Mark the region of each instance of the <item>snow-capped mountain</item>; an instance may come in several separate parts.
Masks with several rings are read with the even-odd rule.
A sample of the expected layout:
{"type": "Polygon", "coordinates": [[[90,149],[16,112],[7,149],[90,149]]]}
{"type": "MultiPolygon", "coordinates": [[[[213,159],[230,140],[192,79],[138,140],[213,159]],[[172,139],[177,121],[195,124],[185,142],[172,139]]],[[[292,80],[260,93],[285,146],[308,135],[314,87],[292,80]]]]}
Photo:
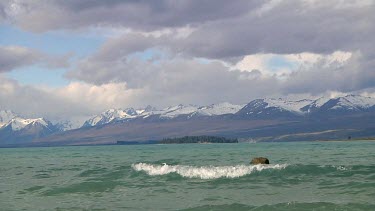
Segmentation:
{"type": "Polygon", "coordinates": [[[138,118],[146,118],[155,115],[159,116],[160,118],[167,119],[173,118],[183,114],[189,114],[197,110],[198,107],[178,105],[178,106],[167,107],[166,109],[158,110],[150,106],[143,109],[136,109],[132,108],[124,109],[110,109],[105,111],[100,114],[93,117],[86,121],[85,122],[82,127],[86,127],[97,126],[106,124],[118,121],[127,121],[138,118]]]}
{"type": "Polygon", "coordinates": [[[83,125],[83,127],[87,127],[101,125],[107,124],[116,121],[131,119],[133,119],[149,112],[147,109],[140,110],[136,110],[133,108],[129,108],[124,110],[120,109],[110,109],[105,111],[100,114],[93,117],[86,121],[83,125]]]}
{"type": "Polygon", "coordinates": [[[285,110],[297,113],[302,113],[301,108],[313,102],[314,101],[310,99],[292,100],[281,98],[271,98],[269,99],[265,99],[265,100],[268,104],[267,108],[272,108],[272,107],[276,108],[280,108],[285,110]]]}
{"type": "Polygon", "coordinates": [[[330,114],[339,114],[350,113],[367,112],[373,110],[375,110],[375,100],[374,98],[357,95],[347,95],[347,96],[330,99],[322,105],[317,109],[315,109],[315,113],[330,114]]]}
{"type": "Polygon", "coordinates": [[[46,120],[42,118],[30,119],[25,119],[18,117],[12,119],[6,124],[2,126],[5,127],[11,127],[13,131],[18,131],[24,128],[29,125],[35,125],[39,124],[47,128],[52,124],[46,120]]]}
{"type": "Polygon", "coordinates": [[[47,120],[43,118],[31,118],[29,119],[21,117],[11,111],[0,111],[1,118],[0,121],[0,140],[4,142],[13,143],[17,142],[18,143],[23,143],[27,142],[36,138],[43,137],[49,135],[58,131],[56,127],[52,123],[47,120]]]}
{"type": "Polygon", "coordinates": [[[195,112],[199,109],[199,106],[193,105],[188,105],[186,106],[181,104],[176,106],[171,106],[163,109],[159,111],[155,111],[154,114],[160,114],[160,118],[169,119],[175,118],[181,115],[187,115],[191,114],[195,112]]]}
{"type": "Polygon", "coordinates": [[[357,95],[346,95],[348,96],[333,98],[325,97],[321,97],[317,99],[304,99],[294,100],[286,98],[272,98],[256,99],[245,105],[237,105],[226,102],[207,106],[187,105],[181,105],[167,107],[159,110],[151,106],[140,109],[129,108],[125,109],[109,109],[85,121],[76,121],[64,120],[60,121],[51,127],[52,123],[42,118],[25,119],[8,110],[0,111],[0,128],[10,126],[13,131],[17,131],[22,129],[31,124],[39,124],[44,127],[53,129],[57,128],[61,131],[65,131],[75,129],[82,127],[89,127],[101,125],[119,121],[128,121],[141,118],[144,119],[151,117],[167,120],[179,117],[189,118],[206,116],[208,117],[229,114],[250,118],[265,118],[296,117],[308,115],[314,115],[332,113],[342,113],[365,112],[371,110],[375,110],[375,98],[368,97],[357,95]]]}
{"type": "Polygon", "coordinates": [[[135,119],[140,118],[144,119],[152,116],[157,118],[166,120],[184,116],[187,118],[190,118],[194,116],[214,116],[226,114],[233,114],[240,110],[244,105],[236,105],[228,103],[221,103],[219,104],[213,104],[208,106],[186,105],[179,104],[181,105],[167,107],[163,109],[159,110],[153,107],[149,106],[143,109],[139,109],[129,108],[124,110],[120,109],[110,109],[101,113],[101,114],[95,116],[86,121],[85,122],[82,127],[88,127],[102,125],[118,121],[129,121],[135,119]]]}
{"type": "Polygon", "coordinates": [[[324,105],[324,104],[330,100],[331,100],[331,98],[324,96],[322,97],[321,97],[315,100],[309,104],[302,107],[300,110],[305,113],[312,113],[320,109],[320,107],[324,105]]]}
{"type": "Polygon", "coordinates": [[[150,116],[156,114],[154,113],[158,111],[157,110],[156,108],[149,105],[145,108],[141,109],[137,109],[136,112],[138,116],[139,117],[146,118],[150,116]]]}
{"type": "Polygon", "coordinates": [[[160,117],[163,118],[170,119],[175,118],[182,115],[187,115],[187,118],[190,118],[194,116],[215,116],[227,114],[233,114],[239,111],[244,105],[236,105],[225,102],[225,103],[214,104],[207,106],[188,105],[186,106],[181,104],[177,106],[174,106],[168,107],[159,111],[154,111],[153,114],[160,114],[160,117]]]}
{"type": "MultiPolygon", "coordinates": [[[[222,132],[220,128],[229,128],[224,125],[227,122],[234,125],[234,130],[238,126],[238,133],[243,135],[246,131],[242,129],[248,127],[242,125],[256,125],[260,127],[264,124],[273,124],[274,121],[263,121],[257,122],[257,120],[276,120],[284,125],[290,122],[296,123],[302,127],[294,129],[303,131],[303,124],[309,124],[311,127],[331,129],[331,125],[321,125],[332,120],[333,126],[339,123],[351,129],[353,124],[357,124],[358,128],[371,126],[373,117],[375,117],[375,98],[356,95],[348,95],[334,98],[324,97],[313,99],[267,98],[254,100],[245,105],[236,105],[229,103],[225,103],[213,104],[208,106],[186,105],[180,105],[167,107],[163,109],[156,109],[150,105],[145,108],[139,109],[130,108],[126,109],[109,109],[100,114],[88,119],[84,117],[73,117],[80,121],[64,120],[55,121],[55,125],[43,118],[23,118],[11,111],[0,111],[0,144],[28,143],[33,140],[47,140],[51,137],[68,135],[66,140],[71,140],[69,134],[73,134],[78,140],[85,139],[92,129],[79,129],[82,127],[92,127],[114,123],[119,124],[115,127],[110,127],[112,132],[120,128],[125,129],[116,133],[121,134],[125,137],[138,137],[138,133],[130,134],[132,130],[126,128],[131,128],[133,123],[138,127],[146,123],[143,127],[151,129],[161,137],[163,134],[163,130],[154,130],[161,125],[164,127],[173,127],[168,121],[176,121],[180,125],[184,125],[190,131],[196,130],[196,123],[204,132],[205,128],[211,133],[214,132],[219,134],[222,132]],[[78,129],[70,132],[64,132],[73,129],[78,129]],[[251,119],[251,123],[245,122],[251,119]]],[[[111,133],[105,132],[106,127],[98,127],[93,129],[103,132],[107,137],[111,137],[111,133]]],[[[230,134],[232,129],[228,130],[224,130],[224,134],[230,134]]],[[[117,136],[113,135],[112,140],[118,140],[117,136]]],[[[175,134],[176,129],[174,128],[172,133],[175,134]]],[[[289,126],[283,129],[290,130],[289,126]]],[[[296,131],[286,131],[287,133],[296,131]]],[[[164,128],[167,132],[169,129],[164,128]]],[[[254,135],[250,131],[249,134],[254,135]]],[[[182,133],[179,135],[187,135],[182,133]]]]}
{"type": "Polygon", "coordinates": [[[303,111],[301,109],[314,101],[309,99],[296,100],[292,100],[280,98],[274,99],[276,98],[266,98],[264,99],[258,99],[254,100],[249,103],[236,113],[236,115],[247,117],[261,118],[268,117],[290,117],[294,116],[303,115],[303,111]]]}
{"type": "Polygon", "coordinates": [[[366,97],[358,95],[346,95],[348,96],[335,98],[323,97],[316,99],[304,99],[272,98],[256,99],[245,105],[237,105],[229,103],[225,103],[213,104],[208,106],[186,105],[181,105],[167,107],[159,110],[149,106],[144,109],[137,109],[129,108],[124,110],[120,109],[110,109],[98,115],[91,118],[84,123],[83,127],[88,127],[102,125],[118,121],[128,121],[141,118],[144,119],[151,117],[158,119],[167,120],[178,118],[185,118],[187,119],[205,116],[208,117],[228,114],[232,114],[238,117],[259,119],[264,118],[290,118],[301,117],[309,115],[316,115],[333,111],[349,112],[358,111],[366,111],[373,108],[375,111],[375,99],[370,97],[366,97]]]}
{"type": "Polygon", "coordinates": [[[346,95],[348,96],[333,98],[325,97],[321,97],[315,100],[310,99],[294,100],[290,100],[282,98],[269,98],[253,100],[238,112],[237,111],[237,115],[250,117],[257,118],[264,118],[293,117],[304,116],[308,115],[312,116],[317,115],[322,115],[344,113],[362,112],[366,112],[371,110],[375,110],[375,98],[367,97],[359,95],[346,95]]]}
{"type": "Polygon", "coordinates": [[[7,110],[1,110],[0,113],[0,128],[7,124],[13,119],[17,117],[17,113],[16,115],[14,112],[7,110]]]}
{"type": "Polygon", "coordinates": [[[12,131],[20,131],[26,128],[30,128],[34,126],[42,127],[46,129],[51,131],[55,131],[56,129],[54,125],[49,121],[44,118],[23,118],[11,111],[7,110],[4,110],[0,111],[0,130],[2,130],[6,128],[10,129],[12,131]]]}
{"type": "Polygon", "coordinates": [[[59,131],[65,131],[77,129],[81,127],[82,127],[83,124],[85,120],[81,118],[77,119],[61,120],[59,120],[54,122],[55,127],[58,128],[59,131]]]}
{"type": "Polygon", "coordinates": [[[193,115],[208,116],[212,116],[228,114],[232,114],[236,113],[246,105],[237,105],[226,102],[223,103],[215,104],[208,106],[199,107],[197,111],[192,114],[193,115]]]}

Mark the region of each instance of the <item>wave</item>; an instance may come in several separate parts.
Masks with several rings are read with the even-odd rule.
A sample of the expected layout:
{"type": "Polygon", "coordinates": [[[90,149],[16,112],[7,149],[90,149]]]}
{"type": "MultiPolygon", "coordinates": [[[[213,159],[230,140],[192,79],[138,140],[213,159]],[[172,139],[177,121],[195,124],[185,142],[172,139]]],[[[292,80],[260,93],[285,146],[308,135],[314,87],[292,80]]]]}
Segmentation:
{"type": "Polygon", "coordinates": [[[165,164],[161,165],[142,163],[138,163],[136,164],[132,164],[132,168],[136,171],[142,171],[152,176],[159,175],[164,175],[172,173],[176,173],[182,177],[193,178],[209,179],[226,178],[236,178],[251,174],[253,172],[260,171],[268,169],[274,169],[278,170],[286,168],[289,165],[285,164],[280,164],[258,165],[247,165],[225,166],[201,166],[201,167],[182,165],[171,165],[165,164]]]}

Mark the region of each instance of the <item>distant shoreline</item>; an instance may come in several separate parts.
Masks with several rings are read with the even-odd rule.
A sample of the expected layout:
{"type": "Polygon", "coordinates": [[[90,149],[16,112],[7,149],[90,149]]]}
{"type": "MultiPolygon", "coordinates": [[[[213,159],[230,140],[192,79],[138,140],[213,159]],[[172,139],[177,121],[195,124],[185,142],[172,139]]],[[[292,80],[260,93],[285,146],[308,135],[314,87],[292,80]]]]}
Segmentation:
{"type": "Polygon", "coordinates": [[[153,140],[138,142],[140,141],[117,141],[116,144],[119,145],[129,145],[150,144],[202,144],[223,143],[238,143],[238,139],[232,139],[223,137],[211,136],[183,136],[185,137],[165,138],[161,140],[153,140]]]}
{"type": "MultiPolygon", "coordinates": [[[[18,144],[8,145],[0,145],[0,148],[21,148],[54,147],[59,147],[92,146],[98,146],[131,145],[157,145],[180,144],[229,144],[244,143],[248,142],[241,142],[236,139],[227,139],[227,141],[218,142],[210,141],[204,141],[186,142],[186,137],[180,137],[182,138],[164,139],[165,140],[172,140],[174,141],[163,142],[163,140],[159,140],[137,141],[120,141],[109,143],[84,144],[73,144],[75,145],[69,144],[65,145],[46,143],[34,143],[24,144],[16,145],[18,144]]],[[[297,142],[356,142],[375,141],[375,137],[368,137],[364,138],[341,139],[321,140],[323,139],[317,140],[302,140],[297,142]]],[[[256,143],[271,143],[266,141],[265,141],[253,142],[256,143]]],[[[279,143],[286,142],[295,142],[297,141],[282,141],[279,143]]],[[[214,137],[217,138],[224,138],[222,137],[214,137]]],[[[274,143],[276,142],[271,142],[274,143]]]]}
{"type": "Polygon", "coordinates": [[[315,140],[318,142],[349,142],[364,141],[375,141],[375,137],[370,137],[368,138],[360,138],[350,139],[346,139],[330,140],[315,140]]]}

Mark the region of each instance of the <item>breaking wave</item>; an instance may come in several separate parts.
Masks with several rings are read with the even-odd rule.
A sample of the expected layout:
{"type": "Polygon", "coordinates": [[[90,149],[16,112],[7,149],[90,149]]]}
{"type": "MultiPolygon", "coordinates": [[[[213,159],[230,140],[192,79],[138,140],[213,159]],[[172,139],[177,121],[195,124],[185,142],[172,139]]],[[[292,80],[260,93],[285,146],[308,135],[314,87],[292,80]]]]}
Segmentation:
{"type": "Polygon", "coordinates": [[[136,164],[132,164],[132,168],[136,171],[143,171],[149,175],[153,176],[158,175],[164,175],[172,173],[177,173],[183,177],[192,178],[210,179],[223,178],[236,178],[251,174],[252,172],[265,170],[266,169],[274,169],[278,170],[286,168],[289,165],[285,164],[259,165],[247,165],[225,166],[201,166],[201,167],[182,165],[166,165],[168,164],[159,165],[143,163],[138,163],[136,164]]]}

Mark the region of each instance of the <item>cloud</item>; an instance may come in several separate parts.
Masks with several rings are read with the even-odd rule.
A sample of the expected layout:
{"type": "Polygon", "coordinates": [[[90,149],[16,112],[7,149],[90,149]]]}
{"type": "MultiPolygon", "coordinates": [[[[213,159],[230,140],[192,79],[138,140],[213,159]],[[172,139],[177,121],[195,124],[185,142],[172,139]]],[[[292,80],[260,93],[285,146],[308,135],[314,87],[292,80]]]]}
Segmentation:
{"type": "Polygon", "coordinates": [[[94,85],[89,83],[79,82],[73,82],[66,86],[58,88],[31,86],[22,85],[15,81],[0,75],[0,99],[1,105],[0,109],[10,109],[28,117],[33,117],[42,116],[51,120],[66,119],[72,119],[91,116],[109,108],[144,107],[149,104],[161,107],[183,103],[187,104],[194,102],[201,105],[209,104],[213,102],[221,102],[225,99],[231,102],[239,102],[244,103],[249,100],[245,96],[249,96],[254,94],[247,95],[250,89],[257,89],[258,93],[254,96],[260,96],[266,92],[273,92],[271,85],[276,81],[254,81],[254,83],[246,83],[251,73],[242,73],[239,71],[231,72],[225,71],[220,63],[202,64],[197,61],[175,61],[165,66],[168,70],[155,76],[152,83],[149,81],[148,85],[141,88],[129,88],[125,82],[119,83],[108,83],[100,85],[94,85]],[[178,71],[193,70],[189,75],[183,76],[178,71]],[[211,74],[216,74],[215,80],[212,80],[211,74]],[[161,74],[168,74],[167,79],[161,74]],[[239,95],[232,95],[236,91],[239,95]],[[218,86],[221,81],[223,83],[218,86]]]}
{"type": "MultiPolygon", "coordinates": [[[[374,63],[368,63],[367,58],[363,56],[361,52],[348,52],[338,51],[328,54],[301,53],[297,54],[262,54],[248,55],[234,65],[219,60],[199,59],[180,56],[175,56],[153,60],[145,60],[127,53],[123,54],[114,53],[112,57],[108,58],[108,54],[101,53],[101,48],[93,56],[81,61],[76,68],[68,72],[68,77],[99,85],[110,83],[126,83],[127,88],[141,90],[144,95],[143,103],[158,105],[185,103],[195,103],[200,104],[224,101],[242,103],[248,99],[270,95],[309,94],[317,95],[328,90],[334,91],[351,92],[372,87],[375,83],[375,73],[369,67],[374,63]],[[124,57],[118,55],[125,55],[124,57]]],[[[110,48],[116,52],[116,46],[110,48]]],[[[117,45],[121,49],[123,45],[117,45]]]]}
{"type": "Polygon", "coordinates": [[[317,5],[313,4],[306,4],[305,1],[292,1],[283,1],[269,11],[261,15],[257,15],[251,13],[237,18],[229,19],[212,23],[206,23],[197,28],[184,42],[184,50],[190,54],[202,57],[215,58],[223,58],[240,56],[259,53],[292,54],[305,52],[309,52],[321,54],[331,53],[338,50],[345,51],[351,51],[360,49],[375,41],[372,35],[375,31],[375,27],[374,22],[369,20],[374,18],[374,6],[352,7],[334,7],[339,2],[329,1],[317,5]]]}
{"type": "Polygon", "coordinates": [[[0,2],[0,23],[4,21],[6,18],[5,6],[3,4],[5,3],[0,2]]]}
{"type": "Polygon", "coordinates": [[[256,0],[251,1],[243,0],[232,2],[222,0],[215,1],[203,0],[198,2],[185,0],[178,1],[162,0],[149,1],[117,0],[102,1],[96,0],[86,0],[76,1],[72,0],[62,1],[55,0],[49,1],[42,0],[37,2],[32,0],[21,1],[17,0],[9,0],[6,5],[6,13],[9,20],[26,29],[34,31],[41,31],[54,30],[63,28],[68,29],[73,29],[85,27],[108,25],[109,26],[121,26],[148,31],[168,27],[177,27],[198,24],[219,19],[235,17],[245,13],[249,10],[254,9],[264,1],[256,0]]]}
{"type": "MultiPolygon", "coordinates": [[[[188,27],[194,29],[188,36],[176,41],[161,41],[157,43],[179,52],[197,57],[214,58],[228,58],[261,53],[290,54],[309,52],[320,54],[325,54],[337,51],[355,51],[367,47],[369,43],[374,43],[375,23],[375,9],[373,1],[350,2],[346,1],[279,0],[267,1],[249,1],[243,0],[231,2],[222,0],[218,1],[172,1],[168,0],[146,1],[122,1],[118,0],[104,1],[89,0],[77,1],[31,1],[8,0],[4,7],[7,20],[27,30],[43,32],[48,30],[77,29],[96,27],[120,27],[138,32],[149,32],[188,27]]],[[[153,47],[155,43],[151,37],[146,38],[139,34],[138,38],[133,35],[132,40],[140,42],[145,41],[142,48],[153,47]]],[[[129,52],[135,46],[130,46],[129,52]]]]}
{"type": "Polygon", "coordinates": [[[238,69],[242,71],[258,70],[267,75],[274,75],[282,77],[293,72],[303,70],[310,69],[315,66],[319,66],[328,68],[336,68],[340,66],[345,66],[353,54],[350,52],[337,51],[331,54],[318,54],[310,53],[306,52],[297,54],[261,54],[247,55],[241,60],[235,64],[233,68],[238,69]]]}
{"type": "Polygon", "coordinates": [[[143,104],[161,105],[165,106],[170,104],[189,103],[196,103],[200,104],[205,103],[227,101],[240,101],[247,100],[249,96],[258,96],[269,92],[265,90],[276,91],[269,87],[269,85],[276,82],[274,78],[268,78],[264,81],[260,80],[255,72],[243,72],[236,70],[229,71],[229,68],[224,63],[217,61],[209,61],[203,62],[199,59],[175,58],[171,59],[151,60],[145,60],[135,57],[128,58],[109,61],[105,59],[102,61],[97,58],[94,60],[85,60],[80,63],[77,68],[68,73],[68,77],[99,85],[108,83],[121,82],[126,83],[127,89],[140,89],[144,95],[142,100],[143,104]],[[249,92],[256,89],[258,90],[256,94],[249,92]]]}
{"type": "Polygon", "coordinates": [[[5,72],[10,71],[16,68],[33,64],[40,60],[40,54],[37,52],[23,47],[15,46],[0,46],[0,72],[5,72]]]}
{"type": "Polygon", "coordinates": [[[115,108],[123,107],[124,106],[134,104],[133,100],[135,95],[139,94],[139,90],[129,89],[127,88],[125,83],[109,83],[99,86],[86,83],[78,82],[73,82],[68,85],[64,87],[59,88],[52,90],[46,90],[51,94],[55,94],[61,98],[73,104],[81,105],[83,107],[89,106],[95,111],[105,110],[108,106],[115,108]]]}
{"type": "Polygon", "coordinates": [[[132,103],[132,100],[137,93],[137,90],[127,90],[125,83],[115,83],[98,86],[85,83],[73,82],[66,86],[58,88],[42,87],[23,85],[19,84],[17,81],[9,79],[4,76],[0,75],[0,101],[1,103],[0,110],[5,109],[10,109],[28,117],[45,117],[51,120],[64,119],[68,119],[80,117],[86,117],[104,110],[110,107],[123,107],[132,103]]]}
{"type": "Polygon", "coordinates": [[[319,54],[328,54],[337,51],[352,51],[373,52],[372,48],[367,45],[374,42],[375,24],[375,9],[373,1],[350,2],[346,1],[279,0],[265,1],[236,1],[232,2],[224,1],[171,1],[167,0],[149,1],[122,1],[118,0],[104,1],[85,0],[81,1],[23,1],[14,0],[6,2],[4,10],[9,21],[28,30],[35,31],[41,31],[68,29],[87,29],[91,27],[104,27],[123,28],[129,31],[139,33],[121,37],[129,42],[125,51],[130,53],[141,48],[152,48],[156,45],[171,49],[175,52],[197,57],[224,59],[262,53],[287,54],[296,54],[304,52],[309,52],[319,54]],[[144,33],[155,32],[162,32],[168,29],[173,31],[180,28],[188,28],[192,29],[187,36],[179,39],[171,35],[167,37],[163,36],[156,38],[152,36],[145,36],[144,33]]]}
{"type": "MultiPolygon", "coordinates": [[[[240,104],[248,102],[253,99],[268,96],[293,95],[305,96],[325,94],[325,93],[358,92],[363,89],[372,89],[375,79],[374,71],[364,71],[361,67],[363,57],[358,53],[353,53],[346,65],[335,66],[336,68],[318,62],[308,69],[303,69],[289,73],[283,80],[274,75],[266,75],[258,70],[247,71],[233,70],[223,62],[209,60],[203,61],[199,59],[176,58],[172,60],[161,60],[157,62],[133,58],[127,63],[118,63],[116,68],[110,62],[108,69],[113,71],[98,71],[94,65],[88,68],[72,71],[71,75],[79,73],[79,79],[87,82],[72,82],[68,85],[58,88],[27,86],[21,85],[17,82],[0,76],[0,95],[1,109],[12,109],[19,113],[31,116],[44,116],[53,120],[63,117],[67,119],[80,116],[86,117],[109,108],[143,107],[147,105],[162,107],[178,104],[191,104],[205,105],[227,101],[240,104]],[[101,83],[95,84],[89,81],[101,78],[101,83]],[[106,74],[107,80],[103,80],[102,73],[106,74]]],[[[366,94],[369,95],[373,92],[366,90],[366,94]]]]}
{"type": "MultiPolygon", "coordinates": [[[[375,87],[375,51],[373,43],[375,43],[375,9],[373,1],[274,0],[264,1],[182,1],[159,0],[153,1],[87,0],[77,1],[73,0],[59,1],[8,0],[0,4],[0,18],[23,29],[38,33],[54,30],[70,33],[74,30],[110,29],[111,36],[105,36],[107,40],[92,54],[84,58],[77,58],[77,62],[67,72],[66,77],[74,81],[69,85],[57,89],[36,87],[26,87],[3,78],[3,89],[0,93],[3,99],[11,99],[7,105],[20,109],[25,103],[15,97],[21,97],[39,104],[30,109],[42,113],[66,115],[87,114],[113,107],[143,106],[148,104],[159,106],[184,103],[207,104],[228,101],[235,103],[245,103],[251,99],[268,96],[296,94],[318,95],[323,93],[356,92],[375,87]],[[41,99],[38,103],[31,99],[41,99]],[[64,110],[68,105],[69,111],[64,110]]],[[[52,57],[36,50],[19,47],[0,47],[0,72],[7,72],[21,67],[38,64],[53,67],[63,66],[70,57],[52,57]]]]}
{"type": "Polygon", "coordinates": [[[21,46],[0,46],[0,72],[8,72],[21,67],[30,66],[36,64],[44,65],[48,68],[54,68],[67,67],[68,65],[69,55],[59,56],[53,56],[45,54],[37,50],[23,47],[21,46]]]}
{"type": "Polygon", "coordinates": [[[108,61],[125,58],[129,55],[137,52],[141,52],[154,47],[161,43],[161,37],[157,38],[151,35],[145,35],[141,33],[125,33],[124,35],[114,38],[110,39],[101,46],[94,55],[90,56],[93,60],[97,59],[105,61],[108,61]]]}
{"type": "Polygon", "coordinates": [[[310,68],[290,73],[289,80],[284,83],[284,93],[311,93],[316,94],[323,93],[328,90],[342,92],[354,92],[369,88],[374,87],[375,83],[375,73],[373,68],[374,62],[368,62],[366,57],[359,52],[356,52],[346,61],[345,65],[338,63],[332,63],[330,66],[325,63],[317,63],[310,68]]]}
{"type": "Polygon", "coordinates": [[[67,77],[98,85],[109,83],[125,83],[128,89],[142,90],[144,97],[143,103],[159,104],[174,103],[209,103],[223,101],[242,102],[246,99],[257,97],[275,95],[301,94],[305,93],[317,95],[328,90],[344,92],[350,92],[368,88],[374,86],[375,77],[372,71],[375,59],[371,45],[375,41],[372,35],[375,31],[374,22],[368,20],[375,14],[373,3],[368,1],[359,3],[316,1],[278,1],[256,2],[242,12],[235,15],[227,15],[218,11],[215,18],[201,19],[195,22],[187,18],[183,24],[161,26],[147,19],[136,28],[124,21],[122,25],[131,29],[120,36],[110,38],[92,55],[82,60],[68,73],[67,77]],[[140,59],[137,54],[143,54],[151,49],[160,59],[140,59]],[[178,36],[172,32],[189,24],[191,30],[183,36],[178,36]],[[148,31],[150,24],[155,26],[152,32],[148,31]],[[173,28],[165,31],[165,26],[173,28]]]}

